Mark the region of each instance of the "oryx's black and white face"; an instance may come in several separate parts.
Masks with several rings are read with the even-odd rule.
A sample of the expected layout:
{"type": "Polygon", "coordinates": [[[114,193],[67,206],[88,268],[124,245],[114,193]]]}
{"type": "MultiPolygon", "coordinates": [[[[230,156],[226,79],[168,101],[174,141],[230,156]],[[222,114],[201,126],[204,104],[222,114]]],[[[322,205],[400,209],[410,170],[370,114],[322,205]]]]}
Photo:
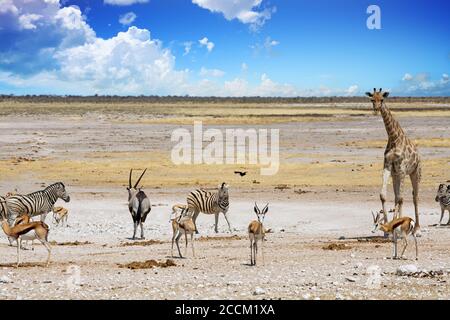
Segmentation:
{"type": "Polygon", "coordinates": [[[372,233],[375,233],[380,227],[382,223],[383,225],[384,219],[384,214],[382,210],[378,212],[377,212],[376,216],[373,212],[372,210],[371,214],[372,213],[374,229],[373,228],[372,233]]]}
{"type": "Polygon", "coordinates": [[[63,201],[68,202],[70,201],[70,197],[67,192],[65,188],[65,186],[62,182],[58,182],[56,185],[57,196],[63,200],[63,201]]]}
{"type": "Polygon", "coordinates": [[[142,185],[141,187],[138,187],[138,185],[145,173],[147,169],[145,169],[139,178],[133,186],[131,181],[132,179],[132,175],[133,169],[130,169],[129,178],[129,184],[127,188],[126,188],[128,192],[128,201],[129,201],[142,189],[142,185]]]}
{"type": "Polygon", "coordinates": [[[384,99],[388,97],[389,93],[390,92],[382,92],[382,88],[379,89],[379,91],[376,91],[375,87],[373,90],[373,93],[369,92],[366,92],[366,95],[371,98],[370,99],[373,105],[373,108],[374,114],[377,114],[381,109],[384,102],[384,99]]]}
{"type": "Polygon", "coordinates": [[[443,184],[440,184],[438,188],[437,193],[435,199],[436,202],[439,202],[440,198],[441,197],[445,195],[450,189],[450,184],[447,188],[447,185],[443,184]]]}
{"type": "Polygon", "coordinates": [[[268,205],[270,204],[266,204],[266,205],[261,211],[255,202],[254,211],[257,216],[258,220],[258,222],[263,223],[265,216],[268,210],[268,205]]]}

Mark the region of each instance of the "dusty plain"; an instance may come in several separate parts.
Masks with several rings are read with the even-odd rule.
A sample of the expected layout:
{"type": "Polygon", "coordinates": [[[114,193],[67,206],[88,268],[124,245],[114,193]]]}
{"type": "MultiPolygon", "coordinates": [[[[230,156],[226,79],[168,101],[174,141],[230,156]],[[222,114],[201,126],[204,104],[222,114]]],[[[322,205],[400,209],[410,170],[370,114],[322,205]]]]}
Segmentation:
{"type": "MultiPolygon", "coordinates": [[[[419,238],[419,261],[414,260],[412,239],[406,252],[407,260],[391,260],[391,243],[372,233],[371,211],[380,209],[379,195],[381,172],[386,135],[381,116],[372,115],[370,103],[251,104],[203,103],[141,103],[31,102],[0,100],[0,195],[16,189],[20,194],[35,191],[57,181],[64,181],[72,198],[70,203],[57,202],[69,209],[68,227],[54,226],[49,214],[50,238],[53,242],[52,261],[48,269],[43,266],[46,252],[42,245],[35,244],[35,250],[23,250],[23,266],[15,269],[16,251],[3,235],[0,242],[0,299],[279,299],[450,299],[450,226],[438,226],[440,207],[434,200],[438,183],[450,183],[450,102],[387,103],[410,138],[418,142],[423,162],[423,178],[420,195],[420,215],[423,236],[419,238]],[[259,165],[174,165],[171,160],[171,133],[180,126],[192,131],[194,121],[203,121],[204,129],[263,128],[280,130],[280,170],[275,176],[261,176],[259,165]],[[196,258],[189,249],[185,259],[171,258],[171,230],[169,219],[171,204],[185,202],[187,193],[197,187],[212,188],[224,181],[230,184],[230,218],[234,231],[228,234],[223,216],[219,220],[220,234],[213,233],[214,217],[201,214],[198,221],[200,233],[195,240],[196,258]],[[131,240],[132,222],[127,206],[127,176],[130,168],[147,168],[148,172],[142,182],[153,206],[145,226],[145,240],[131,240]],[[264,244],[265,264],[259,256],[258,267],[249,266],[249,243],[246,233],[247,224],[255,217],[252,211],[254,201],[271,204],[264,224],[271,229],[264,244]],[[397,268],[414,264],[418,270],[407,275],[397,275],[397,268]],[[235,170],[249,171],[244,178],[234,174],[235,170]]],[[[413,216],[411,186],[407,178],[405,188],[405,215],[413,216]]],[[[391,184],[388,193],[389,207],[394,206],[391,184]]],[[[446,212],[443,222],[450,220],[446,212]]]]}

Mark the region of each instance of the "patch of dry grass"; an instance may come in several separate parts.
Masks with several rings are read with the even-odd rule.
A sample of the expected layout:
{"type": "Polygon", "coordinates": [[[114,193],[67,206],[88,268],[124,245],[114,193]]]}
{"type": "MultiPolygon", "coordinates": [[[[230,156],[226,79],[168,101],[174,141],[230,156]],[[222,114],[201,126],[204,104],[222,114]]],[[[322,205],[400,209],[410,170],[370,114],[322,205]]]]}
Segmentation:
{"type": "MultiPolygon", "coordinates": [[[[260,165],[245,165],[245,169],[248,173],[244,178],[234,174],[234,170],[242,169],[242,165],[209,165],[205,164],[191,165],[176,165],[172,163],[168,154],[163,152],[121,152],[105,153],[96,152],[78,160],[45,158],[17,163],[12,160],[0,160],[0,167],[3,179],[29,179],[32,174],[34,181],[64,181],[67,185],[92,187],[99,186],[119,187],[127,185],[129,169],[136,168],[149,167],[147,174],[141,182],[146,188],[163,188],[187,186],[191,188],[196,187],[215,187],[223,181],[235,186],[248,188],[253,186],[274,188],[281,185],[290,189],[300,186],[304,187],[319,186],[329,187],[378,186],[380,182],[382,169],[382,160],[370,164],[367,158],[361,156],[358,162],[332,162],[333,156],[326,159],[309,163],[302,162],[286,161],[282,154],[278,173],[271,176],[260,175],[260,165]]],[[[447,175],[450,157],[439,159],[423,160],[423,186],[433,186],[438,183],[440,178],[447,175]]],[[[275,191],[283,192],[281,189],[275,191]]]]}
{"type": "Polygon", "coordinates": [[[131,242],[127,242],[120,244],[121,247],[132,246],[147,246],[161,244],[165,243],[163,241],[150,239],[150,240],[141,241],[131,242]]]}
{"type": "Polygon", "coordinates": [[[140,261],[136,261],[125,264],[119,264],[117,265],[121,268],[126,268],[134,270],[137,269],[150,269],[156,267],[164,268],[176,266],[178,265],[171,259],[168,259],[164,262],[159,262],[155,260],[151,259],[153,260],[140,261]]]}
{"type": "MultiPolygon", "coordinates": [[[[426,138],[420,139],[412,139],[416,144],[419,148],[422,147],[431,147],[450,148],[450,138],[426,138]]],[[[354,141],[346,142],[339,145],[355,147],[359,149],[370,148],[384,149],[386,146],[387,140],[362,140],[358,141],[354,141]]]]}

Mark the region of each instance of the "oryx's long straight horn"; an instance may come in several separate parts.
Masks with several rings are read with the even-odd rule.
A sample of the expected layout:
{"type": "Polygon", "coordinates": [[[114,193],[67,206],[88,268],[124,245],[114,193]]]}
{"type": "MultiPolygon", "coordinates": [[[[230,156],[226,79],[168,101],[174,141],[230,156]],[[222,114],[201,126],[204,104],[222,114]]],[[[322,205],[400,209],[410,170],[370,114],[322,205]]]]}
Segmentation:
{"type": "Polygon", "coordinates": [[[132,174],[133,169],[130,169],[129,178],[129,188],[133,187],[132,186],[131,184],[132,174]]]}
{"type": "Polygon", "coordinates": [[[373,221],[375,222],[375,216],[372,210],[371,213],[373,217],[373,221]]]}
{"type": "Polygon", "coordinates": [[[144,175],[147,169],[148,168],[146,168],[141,175],[137,181],[134,186],[135,189],[139,183],[144,175]]]}

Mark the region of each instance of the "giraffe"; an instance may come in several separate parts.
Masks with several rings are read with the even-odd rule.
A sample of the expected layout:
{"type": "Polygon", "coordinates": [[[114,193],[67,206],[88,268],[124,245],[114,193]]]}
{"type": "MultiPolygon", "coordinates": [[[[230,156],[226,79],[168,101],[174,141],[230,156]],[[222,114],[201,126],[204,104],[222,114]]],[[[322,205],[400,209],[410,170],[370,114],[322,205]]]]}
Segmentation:
{"type": "MultiPolygon", "coordinates": [[[[419,186],[421,178],[421,162],[419,153],[415,144],[408,138],[398,122],[393,116],[383,100],[388,97],[389,92],[382,92],[381,87],[378,93],[374,87],[374,93],[366,92],[366,95],[370,97],[373,105],[374,114],[381,113],[388,137],[387,145],[384,154],[384,159],[382,185],[380,197],[383,212],[387,213],[385,206],[388,180],[392,175],[393,186],[395,197],[394,219],[402,216],[403,192],[404,179],[406,175],[410,176],[413,192],[413,200],[415,211],[415,233],[419,235],[420,226],[419,221],[418,200],[419,186]]],[[[385,223],[387,223],[387,216],[385,213],[384,218],[385,223]]]]}

